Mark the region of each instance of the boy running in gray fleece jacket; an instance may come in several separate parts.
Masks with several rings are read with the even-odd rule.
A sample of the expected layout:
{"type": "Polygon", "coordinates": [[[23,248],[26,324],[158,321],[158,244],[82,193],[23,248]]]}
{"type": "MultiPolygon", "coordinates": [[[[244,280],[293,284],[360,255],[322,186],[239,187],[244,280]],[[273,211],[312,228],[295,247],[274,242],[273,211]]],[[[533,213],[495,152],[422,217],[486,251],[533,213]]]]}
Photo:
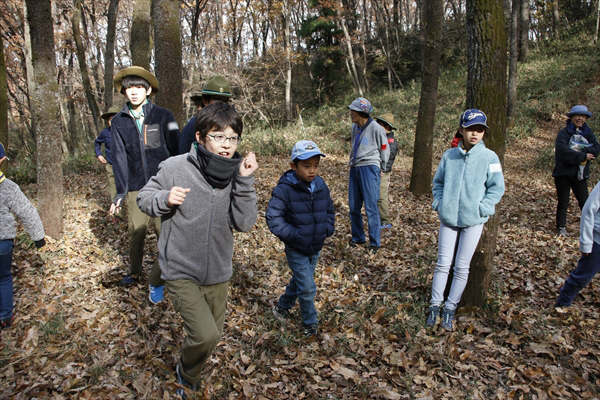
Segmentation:
{"type": "MultiPolygon", "coordinates": [[[[194,391],[198,390],[202,369],[222,336],[227,300],[228,282],[232,275],[233,239],[233,230],[248,231],[253,227],[257,217],[256,196],[253,173],[258,167],[254,153],[250,153],[243,159],[236,150],[241,140],[243,122],[233,107],[221,102],[201,109],[197,114],[196,129],[196,141],[189,153],[170,158],[161,163],[158,173],[140,190],[137,199],[139,209],[153,217],[161,217],[162,232],[158,241],[160,266],[167,290],[175,309],[182,317],[187,335],[182,344],[181,355],[176,371],[178,383],[194,391]]],[[[186,396],[182,387],[176,392],[180,395],[186,396]]]]}

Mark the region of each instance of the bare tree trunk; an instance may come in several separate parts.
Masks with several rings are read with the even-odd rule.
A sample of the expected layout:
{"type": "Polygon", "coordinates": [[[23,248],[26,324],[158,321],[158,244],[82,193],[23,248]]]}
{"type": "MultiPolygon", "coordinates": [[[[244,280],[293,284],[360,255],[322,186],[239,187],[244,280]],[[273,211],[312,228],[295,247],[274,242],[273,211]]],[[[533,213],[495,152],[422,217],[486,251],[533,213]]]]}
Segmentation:
{"type": "Polygon", "coordinates": [[[552,11],[553,33],[553,37],[558,40],[560,33],[560,22],[559,7],[558,0],[552,0],[552,11]]]}
{"type": "Polygon", "coordinates": [[[512,118],[514,113],[514,109],[517,97],[517,69],[518,65],[517,61],[518,53],[518,26],[520,7],[520,0],[513,0],[510,24],[510,57],[508,81],[507,117],[509,126],[512,125],[512,118]]]}
{"type": "Polygon", "coordinates": [[[110,0],[108,12],[107,32],[106,41],[106,46],[104,58],[105,59],[104,88],[104,111],[107,111],[113,104],[113,91],[114,63],[114,54],[116,30],[116,25],[119,0],[110,0]]]}
{"type": "MultiPolygon", "coordinates": [[[[507,42],[502,0],[468,0],[467,5],[468,74],[467,81],[467,108],[476,107],[487,113],[489,130],[486,134],[484,140],[487,147],[496,152],[502,163],[504,158],[505,148],[507,90],[506,76],[507,56],[507,42]]],[[[470,274],[462,303],[480,307],[486,303],[491,276],[493,258],[495,254],[498,223],[498,213],[488,220],[471,263],[470,274]]]]}
{"type": "Polygon", "coordinates": [[[140,66],[150,71],[151,41],[151,27],[152,25],[150,12],[151,8],[151,0],[136,0],[134,4],[131,32],[131,42],[130,46],[132,55],[132,64],[136,66],[140,66]]]}
{"type": "Polygon", "coordinates": [[[356,89],[360,97],[364,97],[364,91],[359,78],[355,63],[352,46],[351,40],[346,24],[345,19],[341,17],[340,22],[342,27],[347,47],[348,55],[349,70],[356,89]]]}
{"type": "Polygon", "coordinates": [[[415,137],[415,141],[412,172],[409,190],[413,193],[419,195],[430,193],[433,151],[432,147],[438,91],[438,81],[441,53],[441,43],[443,31],[443,25],[444,9],[443,0],[425,0],[422,10],[421,23],[421,36],[423,45],[422,68],[422,83],[418,116],[415,137]]]}
{"type": "Polygon", "coordinates": [[[600,28],[600,0],[597,0],[597,9],[596,22],[594,39],[594,43],[597,43],[598,41],[599,32],[600,28]]]}
{"type": "Polygon", "coordinates": [[[521,8],[519,24],[519,30],[520,34],[519,43],[519,47],[518,62],[526,62],[528,55],[529,33],[529,0],[521,0],[521,8]]]}
{"type": "Polygon", "coordinates": [[[6,67],[4,55],[4,49],[2,35],[0,35],[0,142],[4,145],[5,149],[8,148],[8,95],[7,86],[6,67]]]}
{"type": "Polygon", "coordinates": [[[62,158],[61,141],[59,95],[58,84],[56,76],[56,60],[55,56],[52,8],[50,0],[26,0],[31,37],[33,66],[36,88],[32,101],[37,111],[38,122],[37,149],[36,155],[37,165],[38,202],[39,213],[47,235],[58,239],[63,236],[63,219],[62,215],[63,193],[63,178],[61,164],[62,158]]]}
{"type": "MultiPolygon", "coordinates": [[[[83,84],[84,90],[89,107],[92,114],[93,120],[97,131],[100,132],[102,128],[100,121],[100,114],[97,102],[93,94],[86,60],[85,49],[82,40],[79,25],[81,21],[81,0],[75,0],[74,5],[72,19],[72,27],[74,39],[76,47],[78,62],[83,84]]],[[[73,147],[76,148],[76,143],[73,143],[73,147]]]]}
{"type": "Polygon", "coordinates": [[[183,102],[182,95],[183,91],[182,70],[182,55],[181,34],[179,20],[179,2],[170,0],[153,0],[153,13],[155,21],[155,32],[154,30],[155,45],[156,75],[162,89],[156,94],[156,103],[170,110],[181,127],[184,122],[185,116],[183,110],[183,102]]]}
{"type": "Polygon", "coordinates": [[[33,65],[32,57],[30,28],[28,20],[28,9],[26,0],[24,0],[24,9],[25,19],[24,23],[25,29],[24,35],[25,39],[25,54],[27,78],[28,105],[29,107],[31,120],[30,131],[34,146],[37,146],[37,120],[35,107],[33,106],[32,99],[36,89],[35,84],[33,65]]]}
{"type": "Polygon", "coordinates": [[[286,118],[286,126],[290,125],[292,121],[293,115],[291,95],[292,68],[291,57],[290,23],[290,19],[289,0],[285,0],[283,6],[284,39],[284,46],[286,58],[286,75],[285,96],[286,118]]]}
{"type": "Polygon", "coordinates": [[[222,56],[225,52],[224,31],[223,24],[223,13],[222,0],[216,0],[217,10],[217,29],[220,46],[219,53],[220,51],[221,57],[221,61],[223,58],[222,56]]]}

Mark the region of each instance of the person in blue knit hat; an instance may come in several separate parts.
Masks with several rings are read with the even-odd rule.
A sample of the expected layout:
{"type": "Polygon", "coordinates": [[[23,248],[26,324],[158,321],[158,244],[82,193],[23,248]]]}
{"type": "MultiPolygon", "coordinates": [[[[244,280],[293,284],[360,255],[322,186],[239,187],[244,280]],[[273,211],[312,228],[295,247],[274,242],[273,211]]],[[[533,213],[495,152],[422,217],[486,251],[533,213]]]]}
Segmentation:
{"type": "Polygon", "coordinates": [[[575,105],[567,115],[566,127],[558,133],[555,144],[555,157],[556,163],[552,174],[554,178],[557,195],[556,225],[558,236],[567,236],[566,221],[571,189],[576,198],[580,209],[582,209],[588,197],[588,180],[590,172],[590,162],[600,154],[600,145],[592,131],[585,121],[593,115],[585,105],[575,105]]]}
{"type": "Polygon", "coordinates": [[[459,130],[463,138],[457,147],[447,150],[441,159],[433,181],[433,210],[437,211],[440,221],[440,229],[438,239],[438,258],[432,282],[432,297],[427,312],[426,327],[434,327],[441,314],[441,328],[452,332],[455,312],[467,284],[470,267],[470,263],[482,233],[484,224],[495,212],[495,206],[502,198],[505,188],[501,164],[495,152],[486,148],[482,140],[488,127],[486,114],[477,109],[468,109],[461,116],[459,123],[459,130]],[[448,297],[443,299],[450,269],[455,255],[454,275],[448,297]]]}

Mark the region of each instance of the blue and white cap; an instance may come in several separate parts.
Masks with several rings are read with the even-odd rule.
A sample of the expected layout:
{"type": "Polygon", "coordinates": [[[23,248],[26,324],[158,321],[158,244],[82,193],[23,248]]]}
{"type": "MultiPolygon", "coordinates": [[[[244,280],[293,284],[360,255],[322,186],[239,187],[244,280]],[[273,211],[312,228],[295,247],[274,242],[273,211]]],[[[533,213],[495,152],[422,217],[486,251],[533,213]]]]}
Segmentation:
{"type": "Polygon", "coordinates": [[[583,115],[589,118],[593,115],[588,109],[585,105],[575,105],[568,114],[565,114],[569,117],[571,117],[575,115],[583,115]]]}
{"type": "Polygon", "coordinates": [[[464,128],[475,125],[481,125],[488,129],[487,122],[487,118],[484,112],[480,110],[472,108],[467,110],[461,115],[459,123],[460,127],[464,128]]]}
{"type": "Polygon", "coordinates": [[[365,113],[369,115],[372,113],[373,108],[371,104],[367,99],[360,97],[354,100],[348,107],[351,111],[352,110],[365,113]]]}
{"type": "Polygon", "coordinates": [[[295,144],[292,150],[291,157],[291,161],[300,160],[306,160],[315,156],[325,156],[314,142],[306,140],[301,140],[295,144]]]}

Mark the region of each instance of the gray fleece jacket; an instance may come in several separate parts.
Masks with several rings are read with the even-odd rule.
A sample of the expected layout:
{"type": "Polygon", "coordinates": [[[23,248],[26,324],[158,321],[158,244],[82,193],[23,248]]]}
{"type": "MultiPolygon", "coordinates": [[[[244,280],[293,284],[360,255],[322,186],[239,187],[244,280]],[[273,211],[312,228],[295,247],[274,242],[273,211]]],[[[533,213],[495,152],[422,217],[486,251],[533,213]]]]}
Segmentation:
{"type": "MultiPolygon", "coordinates": [[[[7,240],[16,238],[16,222],[13,213],[19,218],[24,225],[32,240],[37,242],[43,239],[45,235],[42,222],[35,208],[22,192],[17,184],[5,177],[0,184],[0,240],[7,240]]],[[[0,179],[4,177],[0,172],[0,179]]]]}
{"type": "Polygon", "coordinates": [[[138,206],[145,213],[153,217],[161,217],[161,233],[158,244],[159,252],[159,261],[162,279],[169,281],[184,279],[191,280],[202,286],[214,285],[228,281],[232,277],[233,239],[233,230],[249,231],[257,220],[256,192],[253,186],[254,176],[237,176],[225,189],[216,189],[210,186],[200,172],[196,149],[192,148],[189,153],[169,158],[160,164],[158,173],[140,190],[137,199],[138,206]],[[173,207],[167,205],[166,200],[170,190],[175,186],[190,188],[182,205],[173,207]]]}
{"type": "Polygon", "coordinates": [[[360,127],[356,124],[352,124],[351,137],[352,147],[349,164],[350,167],[356,167],[370,165],[378,166],[381,170],[385,170],[386,163],[389,157],[389,151],[386,130],[371,118],[369,118],[365,125],[360,127]]]}

